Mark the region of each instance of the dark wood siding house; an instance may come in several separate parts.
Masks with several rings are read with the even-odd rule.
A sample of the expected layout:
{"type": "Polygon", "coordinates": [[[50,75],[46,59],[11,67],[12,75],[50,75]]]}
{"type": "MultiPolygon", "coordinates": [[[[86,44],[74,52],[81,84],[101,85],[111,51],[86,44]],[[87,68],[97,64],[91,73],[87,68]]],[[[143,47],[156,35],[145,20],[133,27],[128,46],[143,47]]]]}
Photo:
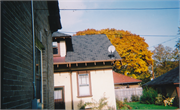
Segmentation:
{"type": "Polygon", "coordinates": [[[36,108],[38,103],[42,107],[46,109],[54,109],[54,85],[53,66],[52,33],[57,30],[61,28],[60,18],[58,5],[58,1],[1,1],[1,109],[29,109],[36,108]]]}
{"type": "Polygon", "coordinates": [[[175,105],[179,106],[179,98],[180,100],[179,91],[179,67],[176,67],[176,68],[158,77],[151,81],[150,81],[143,85],[144,87],[146,86],[155,88],[160,93],[164,96],[166,96],[168,93],[169,97],[175,97],[174,104],[175,105]]]}

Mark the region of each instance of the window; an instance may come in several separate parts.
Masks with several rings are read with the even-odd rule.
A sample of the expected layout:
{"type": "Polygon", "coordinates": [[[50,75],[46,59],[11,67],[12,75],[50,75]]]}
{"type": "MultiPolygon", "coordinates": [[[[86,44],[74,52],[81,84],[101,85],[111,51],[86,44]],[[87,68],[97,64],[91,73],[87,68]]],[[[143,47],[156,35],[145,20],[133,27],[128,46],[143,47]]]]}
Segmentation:
{"type": "Polygon", "coordinates": [[[58,57],[65,57],[66,55],[66,41],[57,41],[59,42],[55,41],[57,42],[52,42],[53,50],[53,56],[58,57]]]}
{"type": "Polygon", "coordinates": [[[54,99],[62,99],[62,90],[55,90],[54,93],[54,99]]]}
{"type": "Polygon", "coordinates": [[[56,42],[54,42],[52,43],[53,47],[53,54],[58,54],[58,43],[56,42]]]}
{"type": "Polygon", "coordinates": [[[91,96],[91,88],[90,77],[90,73],[86,71],[80,71],[77,76],[78,80],[78,96],[81,96],[79,97],[84,96],[91,96]]]}

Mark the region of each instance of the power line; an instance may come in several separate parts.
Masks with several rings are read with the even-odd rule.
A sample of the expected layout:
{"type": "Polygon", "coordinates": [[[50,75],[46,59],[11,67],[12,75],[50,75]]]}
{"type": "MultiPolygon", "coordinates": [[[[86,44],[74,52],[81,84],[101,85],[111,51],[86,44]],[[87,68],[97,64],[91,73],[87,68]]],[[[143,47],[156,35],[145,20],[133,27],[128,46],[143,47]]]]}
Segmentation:
{"type": "Polygon", "coordinates": [[[163,42],[150,47],[149,48],[155,47],[157,45],[165,43],[178,38],[179,37],[174,37],[176,38],[173,38],[163,42]]]}
{"type": "MultiPolygon", "coordinates": [[[[149,48],[155,47],[157,45],[165,43],[175,39],[179,38],[179,37],[179,35],[138,35],[141,36],[154,37],[167,37],[174,36],[178,36],[178,37],[173,37],[173,38],[163,42],[150,47],[149,48]]],[[[65,32],[64,30],[64,33],[77,33],[75,32],[65,32]]],[[[118,34],[106,34],[109,35],[120,35],[118,34]]],[[[132,33],[132,35],[133,35],[133,34],[132,33]]]]}
{"type": "Polygon", "coordinates": [[[180,9],[180,7],[173,7],[169,8],[96,8],[82,9],[75,8],[73,9],[58,9],[61,10],[71,10],[76,11],[89,10],[161,10],[174,9],[180,9]]]}
{"type": "MultiPolygon", "coordinates": [[[[178,36],[180,35],[140,35],[138,36],[142,36],[145,37],[143,36],[148,37],[167,37],[178,36]]],[[[62,31],[62,33],[75,33],[76,35],[76,32],[70,32],[62,31]]],[[[105,34],[108,35],[121,35],[119,34],[105,34]]],[[[125,36],[130,36],[128,35],[122,35],[125,36]]],[[[133,35],[133,34],[129,34],[132,35],[133,35]]],[[[61,31],[60,30],[60,32],[61,32],[61,31]]],[[[134,34],[134,35],[135,35],[136,34],[134,34]]],[[[137,35],[138,35],[138,34],[137,33],[137,35]]]]}

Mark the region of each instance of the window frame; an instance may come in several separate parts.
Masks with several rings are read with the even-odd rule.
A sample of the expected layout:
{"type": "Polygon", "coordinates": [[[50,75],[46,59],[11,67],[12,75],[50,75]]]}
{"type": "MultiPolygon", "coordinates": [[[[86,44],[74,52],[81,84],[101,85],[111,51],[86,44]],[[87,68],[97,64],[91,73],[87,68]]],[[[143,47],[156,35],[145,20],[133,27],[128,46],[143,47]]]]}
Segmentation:
{"type": "MultiPolygon", "coordinates": [[[[42,68],[43,64],[42,57],[43,59],[42,53],[42,49],[37,46],[35,46],[35,50],[36,49],[40,52],[39,56],[40,55],[39,59],[40,57],[40,64],[36,64],[36,60],[37,60],[35,57],[35,67],[38,68],[39,68],[40,65],[40,74],[36,74],[36,69],[35,72],[35,78],[36,76],[35,80],[36,78],[35,83],[36,87],[37,85],[37,80],[40,80],[40,99],[38,99],[40,104],[41,103],[43,102],[43,76],[42,78],[43,74],[43,66],[42,68]]],[[[37,92],[37,87],[36,90],[36,97],[38,93],[37,92]]],[[[36,54],[35,52],[35,56],[36,58],[36,54]]],[[[39,69],[38,70],[39,72],[39,69]]]]}
{"type": "Polygon", "coordinates": [[[53,54],[53,57],[60,57],[60,42],[56,41],[57,43],[57,47],[53,47],[53,46],[52,44],[53,49],[56,48],[57,48],[58,52],[58,54],[53,54]]]}
{"type": "Polygon", "coordinates": [[[78,98],[87,97],[92,97],[92,93],[91,80],[91,76],[90,71],[78,71],[76,74],[77,79],[76,77],[77,81],[77,96],[78,98]],[[83,96],[79,94],[79,76],[78,78],[79,74],[88,74],[89,78],[89,90],[90,94],[88,95],[83,95],[83,96]]]}

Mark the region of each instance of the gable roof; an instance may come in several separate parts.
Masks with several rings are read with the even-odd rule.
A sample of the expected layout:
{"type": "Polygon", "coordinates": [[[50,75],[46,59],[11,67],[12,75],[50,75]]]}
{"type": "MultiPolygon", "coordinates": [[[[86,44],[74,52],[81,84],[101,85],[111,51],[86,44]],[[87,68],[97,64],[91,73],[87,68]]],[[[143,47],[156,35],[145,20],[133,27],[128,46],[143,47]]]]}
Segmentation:
{"type": "Polygon", "coordinates": [[[124,74],[117,73],[113,71],[114,84],[123,84],[136,83],[143,82],[141,80],[135,79],[128,76],[122,75],[124,74]]]}
{"type": "MultiPolygon", "coordinates": [[[[69,62],[84,61],[92,61],[109,60],[113,60],[107,55],[111,54],[108,52],[108,48],[111,44],[112,45],[106,35],[102,34],[98,34],[100,35],[91,35],[77,36],[73,36],[71,37],[72,41],[72,45],[73,51],[67,51],[66,57],[65,58],[65,62],[69,62]]],[[[115,59],[121,59],[121,58],[117,52],[116,50],[114,53],[115,59]]]]}
{"type": "Polygon", "coordinates": [[[175,83],[179,83],[179,67],[176,67],[176,68],[158,77],[151,81],[150,81],[143,85],[144,86],[159,85],[171,84],[175,83]]]}

